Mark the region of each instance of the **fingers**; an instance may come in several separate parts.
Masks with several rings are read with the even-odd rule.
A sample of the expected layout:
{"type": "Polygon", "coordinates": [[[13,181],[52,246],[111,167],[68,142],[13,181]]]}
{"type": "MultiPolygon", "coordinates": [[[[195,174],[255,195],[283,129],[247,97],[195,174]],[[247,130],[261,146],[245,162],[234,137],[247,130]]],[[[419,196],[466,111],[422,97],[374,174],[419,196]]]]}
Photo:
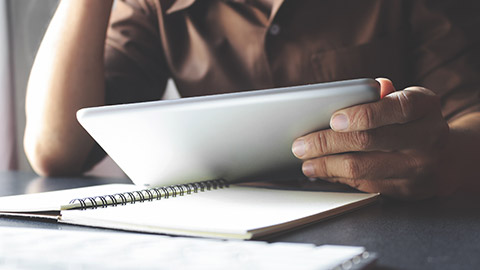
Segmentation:
{"type": "MultiPolygon", "coordinates": [[[[387,95],[382,99],[376,102],[351,107],[335,112],[331,119],[330,124],[331,128],[338,132],[346,132],[368,130],[383,126],[395,124],[401,124],[413,121],[421,118],[425,116],[430,112],[435,111],[440,111],[440,103],[438,98],[429,90],[419,87],[411,87],[402,91],[392,92],[387,95]]],[[[382,87],[388,88],[393,87],[384,81],[381,81],[382,87]]],[[[382,92],[387,93],[393,89],[386,89],[382,92]]]]}
{"type": "Polygon", "coordinates": [[[405,199],[419,199],[428,197],[436,192],[434,183],[439,177],[431,177],[428,172],[429,163],[423,157],[410,155],[399,152],[385,153],[387,152],[362,152],[360,153],[351,153],[339,155],[326,156],[304,162],[302,169],[305,175],[311,178],[320,178],[332,182],[345,184],[364,192],[376,193],[376,192],[393,197],[405,199]]]}
{"type": "Polygon", "coordinates": [[[407,124],[399,124],[386,126],[371,130],[351,132],[336,132],[332,130],[324,130],[306,135],[297,139],[293,144],[292,151],[296,157],[304,160],[328,155],[356,151],[396,151],[412,149],[428,149],[438,145],[447,138],[448,126],[440,117],[434,116],[430,116],[407,124]]]}
{"type": "Polygon", "coordinates": [[[429,196],[435,192],[431,187],[435,185],[438,175],[432,177],[432,168],[436,166],[436,152],[448,137],[449,128],[441,113],[439,98],[430,90],[419,87],[413,87],[397,92],[390,81],[386,79],[377,79],[381,85],[381,93],[382,99],[377,102],[355,106],[337,111],[332,117],[330,123],[332,129],[312,133],[297,139],[292,146],[293,153],[299,158],[305,160],[302,166],[302,170],[305,175],[312,178],[320,178],[349,185],[362,191],[371,192],[379,192],[394,197],[416,199],[429,196]]]}
{"type": "Polygon", "coordinates": [[[306,161],[303,163],[302,170],[307,177],[314,178],[330,179],[334,178],[357,179],[378,179],[399,178],[410,177],[418,173],[418,166],[419,162],[415,159],[408,155],[400,152],[361,152],[357,153],[350,153],[338,155],[334,155],[326,156],[306,161]]]}

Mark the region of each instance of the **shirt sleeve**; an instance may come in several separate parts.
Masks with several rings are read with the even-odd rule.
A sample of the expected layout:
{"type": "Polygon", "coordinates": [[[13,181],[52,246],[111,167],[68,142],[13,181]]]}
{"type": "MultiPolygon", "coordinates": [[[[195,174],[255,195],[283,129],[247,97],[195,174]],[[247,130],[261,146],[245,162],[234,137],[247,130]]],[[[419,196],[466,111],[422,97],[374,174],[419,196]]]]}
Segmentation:
{"type": "Polygon", "coordinates": [[[111,104],[138,102],[144,101],[157,100],[162,97],[169,74],[168,70],[166,66],[158,28],[158,20],[155,7],[147,1],[137,0],[117,0],[111,18],[106,40],[105,55],[106,103],[111,104]]]}
{"type": "MultiPolygon", "coordinates": [[[[169,73],[166,67],[158,29],[158,22],[154,5],[146,0],[117,0],[112,13],[105,43],[105,101],[107,105],[157,100],[161,99],[164,92],[169,73]]],[[[97,143],[90,153],[84,168],[86,172],[104,158],[106,154],[97,143]]]]}
{"type": "Polygon", "coordinates": [[[413,34],[412,46],[413,54],[413,73],[414,83],[430,89],[440,95],[442,103],[442,112],[448,121],[455,119],[467,113],[480,110],[480,36],[477,31],[480,27],[480,2],[476,0],[462,1],[450,0],[446,1],[413,1],[411,23],[413,34]]]}

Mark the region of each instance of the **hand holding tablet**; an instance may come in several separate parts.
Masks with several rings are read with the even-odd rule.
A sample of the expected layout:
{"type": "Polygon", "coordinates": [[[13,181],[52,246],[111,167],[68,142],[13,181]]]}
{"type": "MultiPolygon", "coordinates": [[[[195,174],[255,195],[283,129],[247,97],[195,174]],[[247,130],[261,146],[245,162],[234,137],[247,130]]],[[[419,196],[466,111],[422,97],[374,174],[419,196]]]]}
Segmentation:
{"type": "Polygon", "coordinates": [[[379,78],[383,98],[377,102],[349,107],[335,112],[330,123],[332,129],[314,132],[296,139],[292,148],[295,155],[304,161],[302,171],[306,176],[345,184],[366,192],[378,192],[395,197],[417,199],[455,191],[445,171],[453,162],[444,163],[455,155],[449,154],[448,139],[449,128],[441,112],[439,98],[430,90],[419,87],[412,87],[396,92],[391,81],[379,78]]]}

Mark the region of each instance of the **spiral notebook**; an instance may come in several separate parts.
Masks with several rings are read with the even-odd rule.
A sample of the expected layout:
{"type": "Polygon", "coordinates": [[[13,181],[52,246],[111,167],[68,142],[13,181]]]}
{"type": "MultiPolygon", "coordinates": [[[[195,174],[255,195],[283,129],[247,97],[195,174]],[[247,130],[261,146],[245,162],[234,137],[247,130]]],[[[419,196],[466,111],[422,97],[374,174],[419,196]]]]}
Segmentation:
{"type": "Polygon", "coordinates": [[[351,192],[309,191],[234,185],[220,180],[193,183],[138,190],[138,186],[127,184],[113,184],[33,194],[4,197],[0,198],[0,216],[23,216],[57,220],[57,222],[86,226],[132,231],[165,234],[232,239],[247,239],[260,238],[273,234],[289,230],[346,212],[374,202],[378,194],[351,192]]]}

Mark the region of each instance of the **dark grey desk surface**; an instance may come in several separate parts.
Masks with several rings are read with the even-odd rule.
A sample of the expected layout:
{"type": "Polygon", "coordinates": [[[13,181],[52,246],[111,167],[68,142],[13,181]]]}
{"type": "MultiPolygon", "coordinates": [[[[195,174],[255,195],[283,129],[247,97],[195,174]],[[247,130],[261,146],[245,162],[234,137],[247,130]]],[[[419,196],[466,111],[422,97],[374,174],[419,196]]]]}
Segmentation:
{"type": "MultiPolygon", "coordinates": [[[[334,244],[364,246],[367,250],[377,252],[379,256],[377,265],[378,269],[480,269],[480,196],[467,196],[460,198],[434,199],[417,202],[404,202],[382,199],[379,203],[324,221],[269,239],[269,241],[295,242],[320,244],[334,244]]],[[[29,173],[15,172],[0,172],[0,196],[39,192],[116,182],[125,183],[130,183],[129,179],[71,178],[41,178],[29,173]]],[[[72,230],[98,230],[93,228],[88,228],[24,219],[18,219],[0,218],[0,226],[12,226],[72,230]]]]}

